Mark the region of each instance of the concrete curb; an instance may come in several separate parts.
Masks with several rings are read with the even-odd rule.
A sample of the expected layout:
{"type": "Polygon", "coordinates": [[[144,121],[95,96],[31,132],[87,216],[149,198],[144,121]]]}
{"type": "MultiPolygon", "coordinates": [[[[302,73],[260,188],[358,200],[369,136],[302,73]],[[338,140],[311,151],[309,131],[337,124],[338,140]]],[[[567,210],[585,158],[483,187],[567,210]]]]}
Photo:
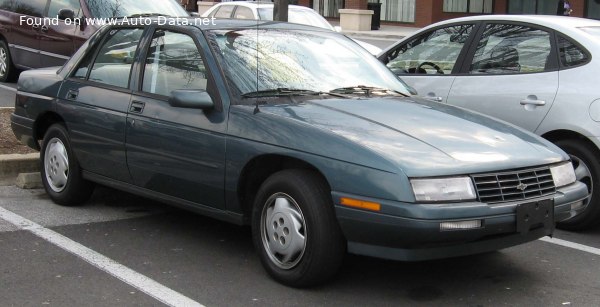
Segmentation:
{"type": "Polygon", "coordinates": [[[15,178],[21,173],[30,173],[39,172],[39,153],[31,153],[29,154],[10,154],[0,155],[0,184],[6,185],[7,184],[11,185],[15,183],[15,178]]]}

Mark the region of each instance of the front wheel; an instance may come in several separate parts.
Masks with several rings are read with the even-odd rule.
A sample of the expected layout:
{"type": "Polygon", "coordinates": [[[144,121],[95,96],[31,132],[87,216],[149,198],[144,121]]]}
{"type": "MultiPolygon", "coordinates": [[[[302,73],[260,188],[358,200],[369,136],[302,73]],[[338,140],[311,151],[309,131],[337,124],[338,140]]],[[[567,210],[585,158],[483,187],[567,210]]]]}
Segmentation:
{"type": "Polygon", "coordinates": [[[79,205],[86,201],[91,196],[94,187],[92,183],[83,179],[81,175],[81,171],[77,160],[71,148],[67,131],[62,124],[54,124],[46,132],[43,140],[40,154],[42,182],[48,195],[55,203],[66,206],[72,206],[79,205]]]}
{"type": "Polygon", "coordinates": [[[13,64],[11,58],[9,49],[5,41],[0,40],[0,82],[5,82],[13,80],[16,74],[16,69],[13,64]]]}
{"type": "Polygon", "coordinates": [[[303,287],[316,285],[325,281],[333,276],[338,270],[341,265],[345,252],[346,244],[336,218],[329,190],[323,179],[315,173],[307,170],[284,170],[270,176],[260,187],[254,204],[252,218],[253,241],[264,267],[273,278],[286,285],[296,287],[303,287]]]}
{"type": "Polygon", "coordinates": [[[587,207],[580,213],[572,218],[561,222],[557,224],[558,228],[569,230],[584,230],[600,224],[600,164],[598,160],[597,150],[585,143],[577,140],[561,140],[554,143],[566,152],[570,156],[575,169],[576,179],[587,185],[589,196],[585,201],[587,207]]]}

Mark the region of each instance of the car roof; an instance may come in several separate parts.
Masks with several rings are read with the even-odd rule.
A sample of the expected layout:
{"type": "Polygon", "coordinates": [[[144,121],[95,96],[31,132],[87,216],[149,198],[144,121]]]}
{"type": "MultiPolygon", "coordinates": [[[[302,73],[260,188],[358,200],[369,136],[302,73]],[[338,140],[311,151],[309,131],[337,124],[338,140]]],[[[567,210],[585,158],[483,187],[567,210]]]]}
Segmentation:
{"type": "Polygon", "coordinates": [[[442,25],[460,22],[487,21],[499,21],[520,22],[536,24],[546,27],[559,30],[564,29],[570,29],[582,27],[587,27],[600,26],[600,21],[591,19],[566,16],[542,15],[480,15],[476,16],[464,17],[447,20],[433,24],[425,28],[425,29],[442,25]]]}

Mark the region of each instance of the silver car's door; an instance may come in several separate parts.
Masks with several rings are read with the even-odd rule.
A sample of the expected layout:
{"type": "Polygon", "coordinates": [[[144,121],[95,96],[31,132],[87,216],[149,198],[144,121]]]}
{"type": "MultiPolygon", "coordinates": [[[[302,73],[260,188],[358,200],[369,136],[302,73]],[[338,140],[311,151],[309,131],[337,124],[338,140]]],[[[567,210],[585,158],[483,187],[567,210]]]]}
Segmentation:
{"type": "Polygon", "coordinates": [[[516,24],[488,23],[485,27],[481,36],[467,58],[471,60],[466,63],[464,73],[456,77],[452,86],[447,103],[475,110],[507,121],[534,132],[552,106],[558,87],[558,80],[557,57],[555,53],[553,34],[549,31],[528,25],[516,24]]]}
{"type": "Polygon", "coordinates": [[[430,30],[410,40],[404,42],[389,51],[380,59],[397,75],[416,90],[421,97],[440,102],[445,101],[454,80],[454,74],[461,66],[467,48],[462,48],[468,45],[474,35],[475,23],[455,24],[430,30]]]}

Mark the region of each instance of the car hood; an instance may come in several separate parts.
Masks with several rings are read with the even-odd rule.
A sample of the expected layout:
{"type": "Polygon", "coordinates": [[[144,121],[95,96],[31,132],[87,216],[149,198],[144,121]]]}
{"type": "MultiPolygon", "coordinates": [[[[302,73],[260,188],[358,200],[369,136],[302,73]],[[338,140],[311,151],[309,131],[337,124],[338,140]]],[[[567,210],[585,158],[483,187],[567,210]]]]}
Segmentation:
{"type": "Polygon", "coordinates": [[[350,99],[317,99],[295,104],[261,106],[259,110],[323,130],[351,141],[387,160],[409,176],[433,176],[474,173],[535,166],[567,160],[566,154],[546,140],[512,125],[468,110],[415,98],[405,98],[386,97],[382,98],[350,99]]]}

